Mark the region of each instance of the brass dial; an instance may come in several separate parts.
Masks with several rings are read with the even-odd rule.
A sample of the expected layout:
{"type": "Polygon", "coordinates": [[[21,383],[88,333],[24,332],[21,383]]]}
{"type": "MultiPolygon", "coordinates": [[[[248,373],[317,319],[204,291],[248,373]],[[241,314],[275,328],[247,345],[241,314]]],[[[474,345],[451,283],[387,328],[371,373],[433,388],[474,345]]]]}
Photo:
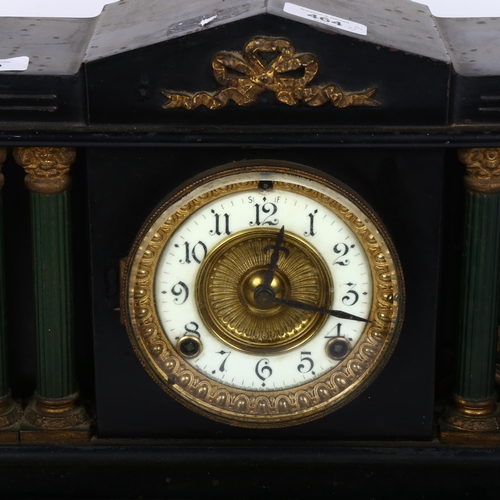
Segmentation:
{"type": "Polygon", "coordinates": [[[262,228],[242,231],[226,239],[209,253],[201,264],[197,277],[195,292],[203,322],[211,332],[229,345],[239,349],[269,354],[296,347],[316,333],[326,321],[327,316],[320,313],[293,308],[274,302],[274,298],[294,298],[315,305],[330,303],[332,299],[333,284],[325,262],[312,246],[294,235],[289,234],[281,250],[276,269],[268,288],[263,288],[269,261],[268,253],[262,250],[272,247],[276,237],[277,230],[262,228]]]}
{"type": "Polygon", "coordinates": [[[344,405],[370,384],[385,364],[395,346],[403,316],[404,288],[400,266],[389,236],[369,206],[344,187],[298,166],[255,165],[221,170],[194,181],[164,202],[147,221],[134,245],[125,269],[123,301],[130,339],[143,366],[166,391],[192,409],[217,420],[241,426],[274,427],[297,424],[317,418],[344,405]]]}

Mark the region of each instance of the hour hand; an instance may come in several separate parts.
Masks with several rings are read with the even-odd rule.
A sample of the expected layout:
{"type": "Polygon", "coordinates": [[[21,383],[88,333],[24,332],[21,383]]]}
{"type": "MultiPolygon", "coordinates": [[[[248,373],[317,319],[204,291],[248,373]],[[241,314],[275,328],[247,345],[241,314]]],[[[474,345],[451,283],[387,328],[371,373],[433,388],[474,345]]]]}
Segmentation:
{"type": "Polygon", "coordinates": [[[270,286],[273,280],[279,258],[279,251],[283,252],[288,257],[289,251],[287,248],[282,246],[284,238],[284,233],[285,229],[283,225],[277,236],[274,244],[267,245],[263,248],[263,252],[266,253],[270,250],[273,250],[268,268],[267,269],[262,286],[266,288],[270,286]]]}
{"type": "Polygon", "coordinates": [[[278,304],[285,305],[290,307],[319,313],[326,314],[339,318],[359,321],[369,323],[372,321],[344,312],[344,311],[328,309],[322,306],[316,306],[295,300],[291,299],[287,299],[275,297],[273,300],[273,303],[278,304]]]}

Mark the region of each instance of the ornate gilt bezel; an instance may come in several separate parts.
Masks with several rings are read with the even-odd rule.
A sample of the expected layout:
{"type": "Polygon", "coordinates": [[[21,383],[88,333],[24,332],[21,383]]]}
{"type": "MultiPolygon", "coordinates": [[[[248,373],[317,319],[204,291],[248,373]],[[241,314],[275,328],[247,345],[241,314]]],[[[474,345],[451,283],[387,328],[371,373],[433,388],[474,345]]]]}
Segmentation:
{"type": "Polygon", "coordinates": [[[396,345],[401,326],[404,307],[404,287],[402,271],[397,255],[387,232],[371,209],[347,188],[299,166],[282,166],[278,161],[266,165],[262,164],[225,169],[206,175],[183,188],[159,207],[145,223],[135,242],[126,264],[122,285],[122,303],[130,340],[142,365],[158,384],[168,393],[188,407],[206,416],[229,424],[247,427],[280,427],[302,423],[318,418],[337,409],[353,399],[371,383],[385,365],[396,345]],[[370,317],[360,340],[349,353],[335,368],[306,384],[278,391],[249,391],[226,386],[198,372],[182,358],[163,332],[154,304],[154,284],[155,270],[165,244],[179,225],[197,210],[215,199],[233,192],[256,189],[259,181],[229,182],[233,176],[249,171],[254,172],[269,172],[275,188],[298,192],[312,198],[337,214],[355,234],[364,248],[371,268],[374,291],[370,317]],[[335,191],[354,207],[353,211],[327,194],[329,190],[335,191]],[[308,181],[325,187],[323,192],[305,186],[308,181]],[[293,184],[293,178],[300,179],[301,184],[293,184]]]}

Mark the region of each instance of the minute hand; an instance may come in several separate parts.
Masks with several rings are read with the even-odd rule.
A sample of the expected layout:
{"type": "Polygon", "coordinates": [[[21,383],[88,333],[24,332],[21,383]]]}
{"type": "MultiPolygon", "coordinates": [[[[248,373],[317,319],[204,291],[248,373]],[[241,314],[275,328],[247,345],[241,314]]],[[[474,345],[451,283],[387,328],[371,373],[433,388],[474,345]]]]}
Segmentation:
{"type": "Polygon", "coordinates": [[[347,319],[365,322],[366,323],[370,323],[370,320],[365,319],[339,310],[334,310],[321,306],[320,307],[309,304],[295,300],[291,299],[287,299],[279,298],[275,297],[273,301],[275,303],[285,305],[294,308],[306,310],[326,314],[343,319],[347,319]]]}

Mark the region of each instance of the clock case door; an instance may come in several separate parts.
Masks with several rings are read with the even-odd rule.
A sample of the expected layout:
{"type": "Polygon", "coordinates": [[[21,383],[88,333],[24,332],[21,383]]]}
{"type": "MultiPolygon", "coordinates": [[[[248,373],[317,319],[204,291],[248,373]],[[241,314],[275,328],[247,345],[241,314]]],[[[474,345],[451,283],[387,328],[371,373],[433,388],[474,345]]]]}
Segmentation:
{"type": "Polygon", "coordinates": [[[88,149],[87,154],[88,185],[90,205],[92,285],[93,294],[97,431],[99,437],[262,438],[364,439],[433,439],[434,377],[442,184],[444,152],[438,149],[374,149],[352,148],[342,149],[309,147],[278,150],[228,147],[177,147],[88,149]],[[245,159],[267,162],[291,161],[315,168],[345,183],[369,203],[384,223],[392,237],[402,263],[407,295],[406,313],[398,345],[388,363],[373,384],[354,400],[330,415],[309,423],[281,429],[263,430],[237,428],[213,421],[189,410],[166,394],[145,371],[134,352],[124,326],[120,323],[119,302],[120,260],[126,257],[141,226],[156,205],[179,185],[210,168],[245,159]]]}

